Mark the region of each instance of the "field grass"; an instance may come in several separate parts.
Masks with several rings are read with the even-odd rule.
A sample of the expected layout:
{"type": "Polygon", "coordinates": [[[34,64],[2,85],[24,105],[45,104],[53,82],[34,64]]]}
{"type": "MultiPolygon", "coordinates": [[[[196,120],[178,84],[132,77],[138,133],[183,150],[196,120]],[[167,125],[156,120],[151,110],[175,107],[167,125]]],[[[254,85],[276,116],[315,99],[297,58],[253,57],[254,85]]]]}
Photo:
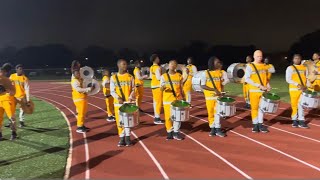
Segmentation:
{"type": "MultiPolygon", "coordinates": [[[[289,103],[290,102],[290,98],[288,89],[288,85],[285,80],[285,75],[283,74],[274,74],[271,79],[271,83],[270,83],[273,89],[271,92],[277,93],[281,98],[282,101],[285,102],[289,103]]],[[[242,84],[232,83],[226,84],[225,91],[229,92],[227,94],[234,96],[239,96],[243,97],[242,86],[242,84]]],[[[144,82],[144,86],[146,87],[150,87],[150,80],[145,80],[144,82]]]]}
{"type": "Polygon", "coordinates": [[[0,179],[12,178],[17,179],[37,179],[48,178],[52,179],[57,178],[62,179],[64,175],[69,145],[69,132],[67,124],[60,112],[51,105],[43,101],[37,99],[33,99],[35,106],[35,110],[34,114],[25,116],[27,128],[18,128],[18,133],[19,139],[12,141],[6,139],[10,139],[10,129],[6,128],[3,129],[3,133],[5,140],[0,141],[0,179]]]}

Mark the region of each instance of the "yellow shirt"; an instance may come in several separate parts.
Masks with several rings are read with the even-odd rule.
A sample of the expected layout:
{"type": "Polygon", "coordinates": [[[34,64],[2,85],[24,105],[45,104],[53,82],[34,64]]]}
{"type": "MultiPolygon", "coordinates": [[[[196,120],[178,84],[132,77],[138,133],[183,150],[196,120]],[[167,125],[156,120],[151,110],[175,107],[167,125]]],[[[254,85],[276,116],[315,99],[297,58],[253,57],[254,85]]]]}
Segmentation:
{"type": "Polygon", "coordinates": [[[186,67],[189,71],[188,79],[192,79],[193,76],[195,72],[193,72],[195,68],[196,70],[196,66],[195,66],[191,64],[187,65],[186,67]]]}
{"type": "Polygon", "coordinates": [[[86,91],[87,92],[90,90],[87,88],[83,88],[83,79],[80,79],[72,78],[71,82],[72,90],[72,98],[75,102],[75,100],[79,100],[86,99],[87,97],[86,91]]]}
{"type": "Polygon", "coordinates": [[[306,86],[307,81],[306,74],[307,68],[303,65],[293,65],[291,66],[289,66],[286,72],[286,80],[289,84],[289,90],[298,90],[297,84],[298,84],[302,85],[298,74],[296,70],[293,66],[294,66],[296,67],[299,73],[302,80],[304,86],[306,86]],[[292,77],[287,77],[290,76],[292,77]]]}
{"type": "Polygon", "coordinates": [[[160,76],[161,74],[161,69],[159,65],[155,64],[154,64],[150,67],[151,81],[151,88],[159,88],[160,86],[160,80],[158,80],[156,75],[156,71],[160,71],[160,76]]]}
{"type": "MultiPolygon", "coordinates": [[[[210,74],[213,80],[218,91],[222,92],[223,80],[223,75],[224,71],[222,70],[216,70],[212,71],[209,71],[210,74]]],[[[201,79],[201,85],[206,85],[207,87],[214,88],[214,85],[213,85],[207,70],[202,74],[201,79]]],[[[214,98],[216,95],[214,91],[212,91],[204,90],[204,94],[207,100],[214,99],[214,98]]]]}
{"type": "Polygon", "coordinates": [[[174,101],[182,98],[181,89],[183,79],[181,74],[176,72],[173,74],[169,74],[173,85],[173,88],[176,94],[176,97],[174,96],[170,83],[168,76],[168,73],[163,74],[161,77],[161,86],[165,86],[166,87],[164,91],[163,92],[163,104],[170,104],[174,101]]]}
{"type": "Polygon", "coordinates": [[[110,84],[110,77],[106,76],[103,76],[102,81],[103,91],[104,95],[110,95],[110,88],[106,88],[105,86],[106,84],[110,84]]]}
{"type": "MultiPolygon", "coordinates": [[[[320,60],[316,62],[315,65],[315,69],[318,73],[318,75],[316,75],[316,80],[320,80],[320,60]]],[[[310,72],[309,71],[309,73],[310,73],[310,72]]]]}
{"type": "Polygon", "coordinates": [[[135,84],[136,86],[140,86],[144,84],[144,81],[139,79],[140,78],[136,75],[138,74],[141,78],[141,73],[140,68],[136,67],[135,66],[134,72],[133,70],[135,84]]]}
{"type": "Polygon", "coordinates": [[[14,102],[15,100],[14,96],[12,96],[11,97],[10,92],[14,93],[15,89],[15,87],[12,82],[11,82],[9,78],[5,77],[0,77],[0,80],[5,87],[7,87],[6,91],[7,92],[1,95],[0,96],[0,101],[9,101],[14,102]]]}
{"type": "MultiPolygon", "coordinates": [[[[252,90],[261,90],[256,86],[261,85],[258,75],[256,72],[256,71],[252,64],[249,64],[246,69],[246,70],[247,71],[247,69],[250,69],[250,74],[249,72],[248,76],[250,76],[250,79],[255,85],[248,83],[249,85],[249,89],[252,90]]],[[[265,64],[254,64],[256,67],[259,73],[262,83],[263,86],[267,86],[267,85],[269,81],[268,77],[269,71],[269,67],[265,64]]],[[[247,72],[246,71],[246,76],[247,74],[248,72],[247,72]]]]}
{"type": "Polygon", "coordinates": [[[267,64],[268,70],[268,79],[270,80],[273,72],[274,74],[275,72],[275,70],[273,65],[271,64],[267,64]]]}
{"type": "Polygon", "coordinates": [[[28,79],[25,75],[22,75],[18,76],[16,72],[15,74],[12,74],[9,79],[13,82],[14,86],[15,86],[16,92],[14,96],[14,97],[19,98],[24,98],[26,95],[26,89],[27,91],[29,90],[28,79]]]}
{"type": "MultiPolygon", "coordinates": [[[[134,81],[133,77],[129,73],[121,74],[117,73],[118,79],[122,90],[124,95],[124,100],[127,101],[129,100],[129,97],[131,93],[134,89],[134,81]]],[[[111,76],[110,87],[111,94],[114,98],[114,104],[119,104],[118,97],[119,97],[123,98],[121,92],[120,93],[120,88],[118,84],[116,79],[116,75],[111,76]]]]}

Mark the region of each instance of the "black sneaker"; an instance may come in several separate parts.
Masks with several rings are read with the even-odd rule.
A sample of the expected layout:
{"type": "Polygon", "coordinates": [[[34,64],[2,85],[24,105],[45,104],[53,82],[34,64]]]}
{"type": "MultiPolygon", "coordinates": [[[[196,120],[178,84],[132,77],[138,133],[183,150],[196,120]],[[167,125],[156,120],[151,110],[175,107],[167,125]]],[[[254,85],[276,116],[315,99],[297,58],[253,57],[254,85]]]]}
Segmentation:
{"type": "Polygon", "coordinates": [[[225,133],[221,131],[221,128],[216,128],[216,136],[223,137],[227,136],[226,135],[225,133]]]}
{"type": "Polygon", "coordinates": [[[12,123],[10,122],[4,126],[7,128],[10,128],[12,123]]]}
{"type": "Polygon", "coordinates": [[[168,131],[166,140],[172,140],[173,138],[173,132],[169,132],[168,131]]]}
{"type": "Polygon", "coordinates": [[[250,109],[251,108],[250,104],[246,103],[245,107],[246,109],[250,109]]]}
{"type": "Polygon", "coordinates": [[[91,131],[89,130],[91,129],[85,126],[82,127],[87,131],[91,131]]]}
{"type": "Polygon", "coordinates": [[[309,127],[306,123],[305,125],[305,121],[301,121],[300,119],[298,127],[301,128],[308,129],[309,127]]]}
{"type": "Polygon", "coordinates": [[[2,132],[0,132],[0,141],[3,140],[2,132]]]}
{"type": "Polygon", "coordinates": [[[25,125],[24,121],[19,121],[20,125],[19,123],[19,127],[21,128],[25,127],[25,125]]]}
{"type": "Polygon", "coordinates": [[[16,139],[17,139],[17,134],[14,130],[11,135],[10,141],[11,139],[12,141],[16,139]]]}
{"type": "Polygon", "coordinates": [[[83,125],[82,127],[78,127],[76,131],[78,133],[86,133],[87,131],[85,127],[83,125]]]}
{"type": "Polygon", "coordinates": [[[128,147],[132,145],[131,141],[130,136],[125,136],[125,143],[127,147],[128,147]]]}
{"type": "Polygon", "coordinates": [[[298,122],[297,120],[293,120],[292,127],[294,128],[298,128],[299,123],[298,122]]]}
{"type": "Polygon", "coordinates": [[[106,120],[109,122],[114,122],[115,121],[115,117],[113,116],[109,116],[106,120]]]}
{"type": "Polygon", "coordinates": [[[252,131],[254,133],[259,133],[260,132],[259,129],[258,124],[253,124],[254,128],[253,126],[252,131]]]}
{"type": "Polygon", "coordinates": [[[159,118],[154,118],[154,124],[164,124],[164,121],[159,118]]]}
{"type": "Polygon", "coordinates": [[[211,128],[211,130],[209,134],[209,136],[215,136],[216,134],[216,129],[215,128],[211,128]]]}
{"type": "Polygon", "coordinates": [[[118,147],[121,147],[126,146],[125,139],[125,137],[120,137],[120,140],[118,144],[118,147]]]}
{"type": "Polygon", "coordinates": [[[266,126],[265,126],[261,123],[258,124],[259,130],[263,133],[268,133],[269,131],[266,126]]]}
{"type": "Polygon", "coordinates": [[[183,139],[180,134],[179,132],[173,132],[173,138],[176,140],[180,140],[178,141],[182,140],[183,140],[183,139]]]}

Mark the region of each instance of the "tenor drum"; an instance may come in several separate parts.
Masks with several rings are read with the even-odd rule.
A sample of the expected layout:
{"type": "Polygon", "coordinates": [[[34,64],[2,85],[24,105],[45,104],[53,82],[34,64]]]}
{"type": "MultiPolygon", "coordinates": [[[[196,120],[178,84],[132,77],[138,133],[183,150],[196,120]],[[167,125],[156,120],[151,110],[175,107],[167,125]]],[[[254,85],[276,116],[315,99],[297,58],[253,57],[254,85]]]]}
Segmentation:
{"type": "Polygon", "coordinates": [[[174,121],[180,121],[178,122],[188,121],[189,119],[190,104],[188,102],[179,100],[177,100],[171,103],[171,120],[174,121]]]}
{"type": "Polygon", "coordinates": [[[236,112],[235,99],[234,99],[230,97],[219,97],[217,100],[216,110],[219,115],[219,116],[224,117],[229,117],[234,116],[236,112]]]}
{"type": "Polygon", "coordinates": [[[202,92],[203,90],[201,87],[201,77],[205,71],[198,71],[197,74],[196,72],[192,78],[192,87],[194,91],[198,92],[202,92]]]}
{"type": "Polygon", "coordinates": [[[260,100],[259,104],[259,108],[265,113],[276,113],[278,109],[280,101],[280,96],[274,93],[263,93],[263,94],[260,100]]]}
{"type": "Polygon", "coordinates": [[[228,79],[232,82],[237,83],[241,83],[245,73],[246,64],[244,63],[234,63],[232,64],[228,67],[227,72],[228,79]]]}
{"type": "Polygon", "coordinates": [[[314,109],[319,108],[320,100],[319,93],[315,91],[305,90],[307,91],[302,92],[300,99],[300,102],[303,107],[309,109],[314,109]]]}
{"type": "Polygon", "coordinates": [[[133,103],[124,103],[119,109],[119,123],[121,127],[127,128],[131,128],[137,126],[139,123],[139,110],[138,106],[137,106],[133,103]]]}

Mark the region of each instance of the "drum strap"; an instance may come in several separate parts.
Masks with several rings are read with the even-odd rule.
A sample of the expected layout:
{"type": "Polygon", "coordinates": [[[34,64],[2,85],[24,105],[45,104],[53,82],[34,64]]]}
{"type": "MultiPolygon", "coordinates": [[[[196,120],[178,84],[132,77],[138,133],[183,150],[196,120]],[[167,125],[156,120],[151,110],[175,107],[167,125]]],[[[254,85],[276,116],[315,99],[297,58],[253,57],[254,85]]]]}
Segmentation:
{"type": "Polygon", "coordinates": [[[213,78],[210,73],[208,69],[207,71],[208,75],[213,85],[214,89],[218,90],[214,82],[213,78]]]}
{"type": "Polygon", "coordinates": [[[117,74],[115,74],[116,80],[119,87],[120,92],[122,97],[121,98],[124,102],[125,100],[125,96],[123,92],[122,88],[120,84],[120,82],[118,78],[117,74]]]}
{"type": "Polygon", "coordinates": [[[264,86],[264,85],[260,76],[259,72],[254,64],[255,63],[251,63],[253,66],[257,74],[261,85],[264,86]]]}
{"type": "Polygon", "coordinates": [[[173,95],[175,96],[173,97],[177,97],[176,94],[176,92],[174,90],[173,84],[170,77],[169,73],[166,73],[171,87],[173,95]]]}
{"type": "Polygon", "coordinates": [[[297,73],[302,86],[305,86],[303,82],[299,72],[295,65],[292,65],[296,71],[297,73]]]}

